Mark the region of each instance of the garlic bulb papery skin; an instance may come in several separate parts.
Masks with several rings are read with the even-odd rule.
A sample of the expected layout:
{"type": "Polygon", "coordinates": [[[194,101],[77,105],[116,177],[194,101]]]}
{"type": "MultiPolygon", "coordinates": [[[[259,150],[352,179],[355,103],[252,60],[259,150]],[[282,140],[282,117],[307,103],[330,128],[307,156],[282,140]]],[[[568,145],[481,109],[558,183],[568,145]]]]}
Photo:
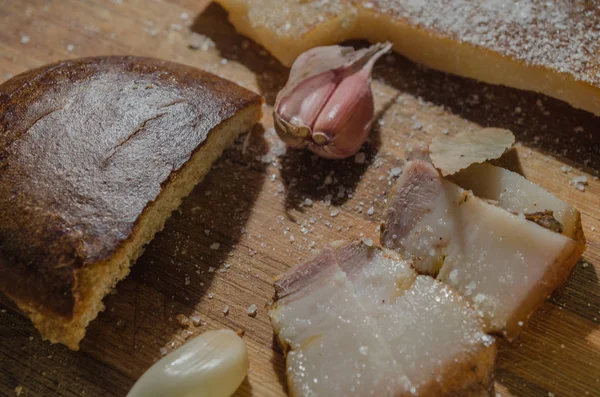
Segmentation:
{"type": "Polygon", "coordinates": [[[246,376],[249,367],[247,349],[241,338],[234,332],[230,330],[208,331],[192,339],[157,362],[144,373],[129,392],[127,397],[230,397],[238,388],[246,376]]]}
{"type": "Polygon", "coordinates": [[[276,131],[282,140],[289,146],[295,148],[307,148],[321,157],[330,158],[344,158],[355,154],[363,144],[370,131],[374,116],[374,103],[371,88],[371,71],[376,60],[391,49],[391,43],[378,43],[368,48],[355,50],[351,47],[334,46],[316,47],[300,55],[293,64],[285,87],[278,93],[274,107],[274,118],[276,131]]]}

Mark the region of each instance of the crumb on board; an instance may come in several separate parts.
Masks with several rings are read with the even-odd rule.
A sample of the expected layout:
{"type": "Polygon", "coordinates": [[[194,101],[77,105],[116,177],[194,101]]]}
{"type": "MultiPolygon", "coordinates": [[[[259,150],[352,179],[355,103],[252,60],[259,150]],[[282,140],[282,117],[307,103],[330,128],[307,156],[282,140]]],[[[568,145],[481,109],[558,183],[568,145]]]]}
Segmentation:
{"type": "Polygon", "coordinates": [[[185,327],[189,327],[190,323],[190,321],[185,315],[180,313],[176,315],[176,319],[180,326],[185,327]]]}

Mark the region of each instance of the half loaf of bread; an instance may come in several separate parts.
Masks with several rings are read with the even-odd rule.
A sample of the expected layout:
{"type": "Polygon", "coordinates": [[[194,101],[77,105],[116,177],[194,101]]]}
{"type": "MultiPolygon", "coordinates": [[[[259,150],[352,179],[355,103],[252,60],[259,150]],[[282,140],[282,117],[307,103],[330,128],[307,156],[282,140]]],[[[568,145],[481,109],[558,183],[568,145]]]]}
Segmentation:
{"type": "Polygon", "coordinates": [[[99,57],[60,62],[21,74],[0,85],[0,289],[28,314],[45,339],[77,349],[87,326],[103,308],[102,299],[128,272],[147,244],[185,197],[210,169],[211,165],[236,136],[252,127],[261,117],[261,100],[259,96],[230,82],[194,68],[155,59],[130,57],[99,57]]]}

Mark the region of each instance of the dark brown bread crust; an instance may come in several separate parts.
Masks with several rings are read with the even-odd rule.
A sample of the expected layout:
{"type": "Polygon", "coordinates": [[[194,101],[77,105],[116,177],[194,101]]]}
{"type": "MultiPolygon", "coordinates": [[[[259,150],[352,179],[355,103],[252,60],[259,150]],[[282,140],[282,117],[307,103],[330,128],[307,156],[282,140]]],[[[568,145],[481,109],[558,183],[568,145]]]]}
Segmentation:
{"type": "Polygon", "coordinates": [[[114,56],[89,58],[61,62],[26,72],[0,85],[0,290],[43,311],[66,317],[72,316],[77,297],[75,269],[110,258],[132,233],[146,207],[156,199],[165,184],[176,178],[180,169],[204,143],[212,129],[241,109],[261,104],[259,96],[214,75],[186,66],[148,58],[114,56]]]}

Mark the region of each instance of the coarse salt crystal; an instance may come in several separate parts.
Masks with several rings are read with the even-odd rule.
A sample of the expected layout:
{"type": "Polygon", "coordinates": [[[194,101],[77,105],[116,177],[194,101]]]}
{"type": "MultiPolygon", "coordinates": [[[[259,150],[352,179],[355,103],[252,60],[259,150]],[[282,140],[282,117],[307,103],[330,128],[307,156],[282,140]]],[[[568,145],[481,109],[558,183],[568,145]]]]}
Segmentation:
{"type": "Polygon", "coordinates": [[[257,313],[257,308],[256,304],[252,304],[248,307],[247,311],[249,316],[251,317],[255,317],[257,313]]]}
{"type": "Polygon", "coordinates": [[[354,162],[358,164],[364,164],[366,160],[366,156],[364,152],[360,152],[356,154],[354,158],[354,162]]]}

